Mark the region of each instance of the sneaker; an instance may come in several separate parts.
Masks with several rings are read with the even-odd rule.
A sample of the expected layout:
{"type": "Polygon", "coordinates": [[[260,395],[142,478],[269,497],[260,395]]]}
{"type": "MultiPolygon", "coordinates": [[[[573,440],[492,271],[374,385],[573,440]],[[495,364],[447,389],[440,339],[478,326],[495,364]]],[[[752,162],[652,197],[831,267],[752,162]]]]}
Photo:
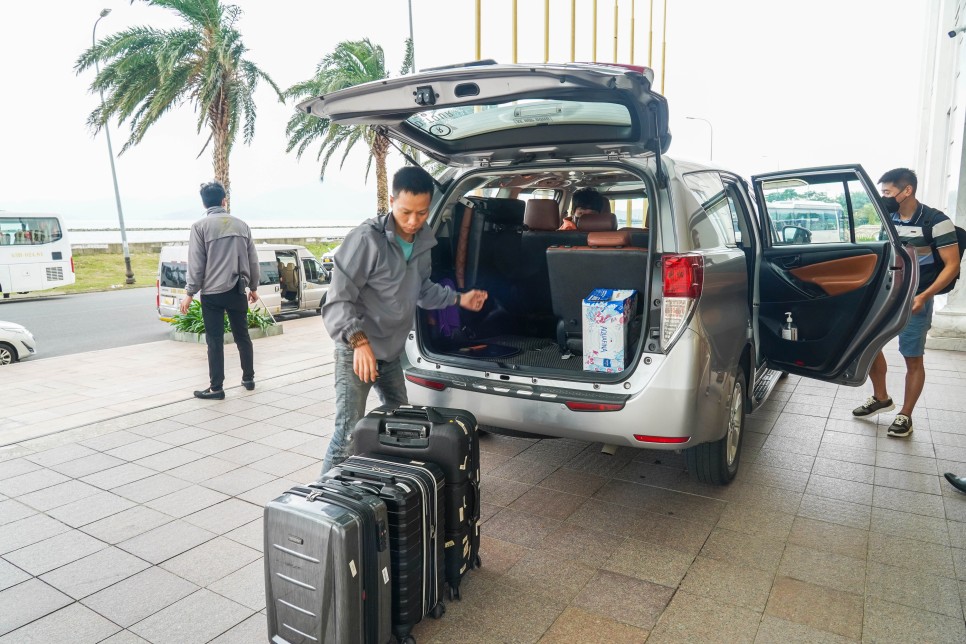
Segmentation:
{"type": "Polygon", "coordinates": [[[251,391],[255,389],[255,383],[253,379],[251,380],[246,380],[242,379],[241,383],[246,390],[251,391]]]}
{"type": "Polygon", "coordinates": [[[892,410],[895,406],[891,398],[881,401],[877,400],[874,396],[870,396],[864,404],[854,409],[852,413],[854,417],[865,417],[892,410]]]}
{"type": "Polygon", "coordinates": [[[893,422],[888,429],[888,436],[895,437],[908,437],[913,431],[913,423],[910,417],[902,414],[898,414],[893,422]]]}

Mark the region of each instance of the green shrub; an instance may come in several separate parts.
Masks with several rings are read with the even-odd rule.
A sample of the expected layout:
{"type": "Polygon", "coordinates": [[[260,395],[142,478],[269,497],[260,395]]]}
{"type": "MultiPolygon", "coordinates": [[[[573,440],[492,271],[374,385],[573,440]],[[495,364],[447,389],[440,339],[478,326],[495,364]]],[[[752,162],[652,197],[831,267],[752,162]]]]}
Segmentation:
{"type": "MultiPolygon", "coordinates": [[[[170,323],[176,331],[199,334],[205,333],[205,327],[199,300],[193,300],[187,313],[174,315],[170,323]]],[[[276,323],[265,310],[249,309],[247,313],[247,325],[249,329],[257,328],[262,330],[276,323]]],[[[227,316],[224,316],[224,333],[229,334],[231,330],[227,316]]]]}

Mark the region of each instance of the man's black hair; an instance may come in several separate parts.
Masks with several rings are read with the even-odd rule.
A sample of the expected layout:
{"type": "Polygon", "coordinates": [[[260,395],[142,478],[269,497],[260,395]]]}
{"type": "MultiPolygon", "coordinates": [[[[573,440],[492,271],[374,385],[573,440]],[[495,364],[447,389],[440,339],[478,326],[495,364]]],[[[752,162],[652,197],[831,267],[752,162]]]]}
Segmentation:
{"type": "Polygon", "coordinates": [[[427,171],[420,167],[414,166],[405,166],[396,172],[393,177],[392,188],[392,195],[395,199],[402,192],[408,192],[413,195],[428,194],[432,195],[434,188],[434,183],[432,177],[427,171]]]}
{"type": "Polygon", "coordinates": [[[877,183],[882,184],[887,183],[892,184],[900,190],[904,190],[908,186],[912,186],[912,192],[914,196],[916,194],[918,183],[916,172],[908,168],[896,168],[883,174],[877,183]]]}
{"type": "Polygon", "coordinates": [[[224,187],[219,181],[212,181],[201,185],[200,193],[204,207],[209,208],[221,206],[226,196],[226,192],[224,187]]]}
{"type": "Polygon", "coordinates": [[[604,197],[596,190],[592,188],[581,188],[573,193],[571,209],[573,211],[579,208],[587,208],[598,212],[602,212],[604,208],[604,197]]]}

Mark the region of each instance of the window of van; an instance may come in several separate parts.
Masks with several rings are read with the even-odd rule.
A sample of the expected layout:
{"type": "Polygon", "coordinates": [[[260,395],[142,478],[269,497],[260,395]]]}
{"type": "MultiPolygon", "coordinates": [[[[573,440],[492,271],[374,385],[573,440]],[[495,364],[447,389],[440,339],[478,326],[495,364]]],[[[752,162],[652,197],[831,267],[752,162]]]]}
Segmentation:
{"type": "Polygon", "coordinates": [[[186,285],[187,263],[185,262],[169,261],[161,263],[159,282],[160,287],[183,289],[186,285]]]}
{"type": "Polygon", "coordinates": [[[279,271],[276,261],[264,261],[259,263],[259,285],[262,286],[279,284],[279,271]]]}

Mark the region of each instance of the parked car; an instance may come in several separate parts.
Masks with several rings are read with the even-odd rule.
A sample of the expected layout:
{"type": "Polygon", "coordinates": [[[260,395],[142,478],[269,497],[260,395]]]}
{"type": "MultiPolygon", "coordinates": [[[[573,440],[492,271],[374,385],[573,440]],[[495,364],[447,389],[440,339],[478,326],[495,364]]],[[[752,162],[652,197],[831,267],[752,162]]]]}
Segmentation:
{"type": "Polygon", "coordinates": [[[21,325],[15,323],[0,321],[0,366],[11,364],[34,354],[36,350],[36,342],[31,332],[21,325]]]}
{"type": "MultiPolygon", "coordinates": [[[[302,246],[283,244],[257,244],[260,278],[257,290],[261,303],[253,304],[253,308],[266,307],[273,314],[283,314],[314,310],[321,314],[321,302],[329,281],[329,271],[324,268],[309,250],[302,246]]],[[[163,245],[159,261],[156,303],[160,320],[169,321],[179,311],[180,303],[184,299],[188,265],[188,245],[163,245]]]]}
{"type": "Polygon", "coordinates": [[[323,253],[321,260],[322,266],[327,270],[330,275],[334,268],[334,258],[337,251],[341,248],[341,243],[335,247],[323,253]]]}
{"type": "Polygon", "coordinates": [[[456,332],[434,312],[419,312],[403,358],[412,403],[469,409],[486,425],[548,436],[581,439],[616,446],[685,451],[690,474],[699,481],[724,485],[738,470],[746,414],[760,408],[783,372],[856,387],[865,381],[875,354],[903,327],[909,317],[918,271],[881,207],[875,185],[860,165],[847,165],[776,172],[745,179],[726,169],[668,158],[670,138],[667,100],[652,90],[653,72],[647,68],[597,64],[502,65],[485,62],[433,70],[349,88],[303,102],[300,108],[339,125],[366,124],[448,166],[428,221],[439,242],[432,252],[434,277],[452,279],[460,289],[481,288],[490,292],[487,306],[479,315],[463,312],[456,332]],[[611,373],[594,370],[583,344],[599,321],[582,322],[582,300],[595,289],[633,289],[638,296],[624,326],[628,348],[611,373]],[[773,221],[770,202],[818,197],[841,204],[848,229],[840,239],[811,239],[773,221]],[[579,219],[575,231],[557,231],[578,188],[594,188],[606,197],[604,212],[579,219]],[[860,195],[873,204],[883,229],[882,241],[855,241],[853,204],[860,195]],[[790,315],[798,333],[784,332],[790,315]]]}

